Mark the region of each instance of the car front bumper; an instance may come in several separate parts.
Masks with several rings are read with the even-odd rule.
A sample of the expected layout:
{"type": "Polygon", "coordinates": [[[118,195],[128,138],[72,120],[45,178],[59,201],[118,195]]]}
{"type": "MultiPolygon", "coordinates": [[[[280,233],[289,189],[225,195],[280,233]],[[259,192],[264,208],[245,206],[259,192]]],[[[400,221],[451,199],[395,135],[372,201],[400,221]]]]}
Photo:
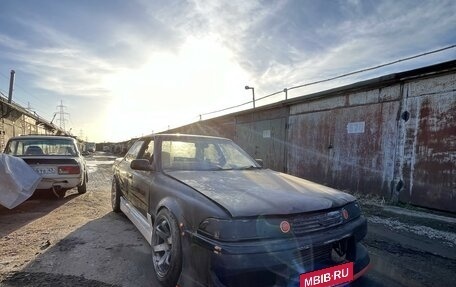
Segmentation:
{"type": "Polygon", "coordinates": [[[358,242],[366,236],[367,226],[365,217],[360,217],[352,221],[340,226],[323,231],[314,232],[304,236],[292,238],[243,242],[220,242],[198,234],[192,234],[193,242],[207,259],[208,266],[204,267],[210,269],[209,282],[202,285],[213,286],[234,286],[242,284],[269,286],[299,286],[299,275],[305,273],[337,265],[346,262],[354,262],[354,279],[358,278],[367,270],[370,261],[369,256],[364,246],[358,242]],[[347,250],[344,258],[339,258],[337,263],[331,255],[334,246],[341,242],[347,245],[347,250]]]}

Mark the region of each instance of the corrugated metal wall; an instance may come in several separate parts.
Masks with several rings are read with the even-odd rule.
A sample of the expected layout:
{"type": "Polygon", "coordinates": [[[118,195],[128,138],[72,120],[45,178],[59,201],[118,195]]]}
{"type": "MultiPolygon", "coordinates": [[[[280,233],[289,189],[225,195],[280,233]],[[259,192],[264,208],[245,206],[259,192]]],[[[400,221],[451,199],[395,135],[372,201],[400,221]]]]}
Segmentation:
{"type": "Polygon", "coordinates": [[[285,172],[344,190],[366,194],[376,194],[388,200],[399,201],[425,207],[456,212],[456,60],[447,63],[383,77],[337,89],[286,101],[273,105],[200,122],[176,129],[170,132],[195,133],[227,137],[234,140],[254,157],[264,159],[266,167],[285,172]]]}

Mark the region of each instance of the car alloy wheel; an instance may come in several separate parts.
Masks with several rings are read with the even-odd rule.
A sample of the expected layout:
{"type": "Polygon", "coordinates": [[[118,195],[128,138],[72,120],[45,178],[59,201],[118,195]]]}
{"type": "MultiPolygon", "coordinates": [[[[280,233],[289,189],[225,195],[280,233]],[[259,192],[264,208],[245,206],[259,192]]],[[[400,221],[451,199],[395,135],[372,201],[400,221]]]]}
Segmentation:
{"type": "Polygon", "coordinates": [[[163,209],[158,214],[154,226],[152,240],[152,252],[154,268],[158,279],[162,284],[164,286],[175,286],[180,275],[181,269],[181,250],[179,232],[176,220],[172,214],[167,209],[163,209]]]}
{"type": "Polygon", "coordinates": [[[164,217],[157,225],[154,229],[156,237],[153,248],[153,254],[154,263],[156,266],[157,272],[162,276],[166,274],[169,269],[170,265],[171,250],[173,242],[170,228],[169,223],[164,217]]]}

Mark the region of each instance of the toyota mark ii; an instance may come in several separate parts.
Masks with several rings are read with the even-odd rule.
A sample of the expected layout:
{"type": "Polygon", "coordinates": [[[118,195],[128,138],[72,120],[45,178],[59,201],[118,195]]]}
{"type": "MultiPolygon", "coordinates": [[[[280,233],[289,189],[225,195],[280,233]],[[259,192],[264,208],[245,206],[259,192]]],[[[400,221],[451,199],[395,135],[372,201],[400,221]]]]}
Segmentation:
{"type": "Polygon", "coordinates": [[[366,221],[355,198],[349,194],[296,177],[264,168],[231,140],[213,137],[186,135],[160,135],[144,136],[135,142],[124,157],[116,160],[113,168],[114,174],[112,182],[112,209],[117,212],[122,211],[136,226],[151,246],[154,270],[157,278],[163,286],[253,286],[299,286],[300,277],[310,272],[347,263],[353,264],[353,280],[365,272],[369,264],[369,257],[366,250],[360,242],[365,236],[367,231],[366,221]]]}

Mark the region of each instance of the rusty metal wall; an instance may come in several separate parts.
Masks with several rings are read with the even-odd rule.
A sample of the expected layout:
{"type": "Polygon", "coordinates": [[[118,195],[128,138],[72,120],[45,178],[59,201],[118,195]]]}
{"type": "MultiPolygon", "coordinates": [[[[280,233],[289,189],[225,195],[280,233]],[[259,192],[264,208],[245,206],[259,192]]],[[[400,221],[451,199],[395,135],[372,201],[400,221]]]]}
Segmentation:
{"type": "Polygon", "coordinates": [[[272,105],[196,123],[174,130],[183,133],[196,133],[226,137],[233,139],[254,157],[265,159],[266,166],[340,189],[365,194],[375,194],[387,199],[456,213],[456,61],[395,74],[299,98],[272,105]]]}
{"type": "Polygon", "coordinates": [[[236,121],[235,132],[235,136],[234,140],[254,158],[263,160],[264,167],[283,172],[287,172],[286,156],[287,124],[289,111],[288,107],[280,107],[278,108],[268,109],[264,110],[260,109],[254,110],[247,114],[240,114],[234,117],[236,121]]]}
{"type": "Polygon", "coordinates": [[[402,142],[398,147],[397,152],[399,159],[397,171],[398,185],[396,189],[400,201],[426,207],[456,212],[456,73],[444,76],[412,81],[404,85],[403,94],[403,112],[409,112],[409,121],[402,121],[401,134],[402,142]]]}
{"type": "Polygon", "coordinates": [[[413,80],[404,79],[401,83],[377,89],[371,89],[363,92],[349,93],[297,104],[291,107],[289,122],[290,126],[289,132],[288,165],[289,173],[335,187],[365,194],[377,194],[385,198],[424,207],[456,212],[456,73],[443,75],[428,76],[413,80]]]}
{"type": "Polygon", "coordinates": [[[352,94],[340,95],[331,102],[317,100],[292,107],[290,117],[288,160],[289,172],[300,177],[307,178],[340,189],[363,193],[371,193],[389,197],[394,169],[394,153],[396,142],[397,127],[396,123],[399,109],[399,101],[394,101],[390,99],[398,98],[400,90],[398,86],[393,86],[387,88],[352,94]]]}
{"type": "Polygon", "coordinates": [[[277,171],[286,172],[286,155],[285,150],[286,130],[287,122],[286,118],[275,119],[258,121],[248,123],[241,123],[236,125],[236,134],[235,141],[255,159],[262,159],[265,168],[269,168],[277,171]]]}

